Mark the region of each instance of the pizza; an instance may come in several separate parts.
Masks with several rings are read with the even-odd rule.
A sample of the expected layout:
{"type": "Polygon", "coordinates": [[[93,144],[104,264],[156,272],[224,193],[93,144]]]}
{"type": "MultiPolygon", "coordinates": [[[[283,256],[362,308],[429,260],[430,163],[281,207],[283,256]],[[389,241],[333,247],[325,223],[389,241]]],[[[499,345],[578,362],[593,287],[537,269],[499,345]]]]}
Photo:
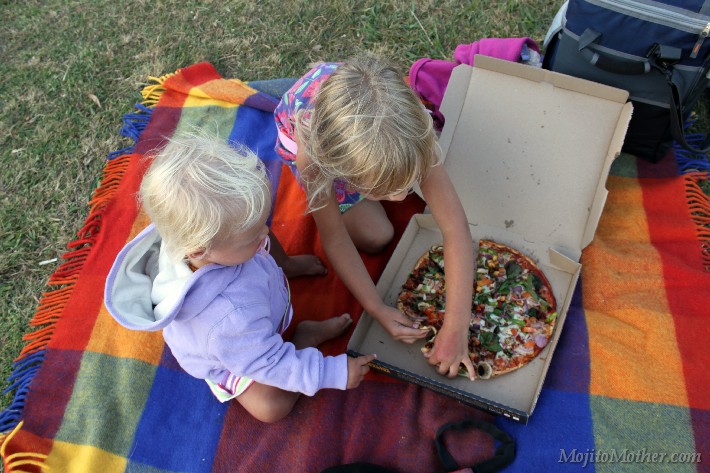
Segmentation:
{"type": "Polygon", "coordinates": [[[434,246],[419,258],[403,286],[398,298],[397,307],[411,320],[418,323],[422,327],[429,327],[434,335],[443,323],[445,303],[444,259],[443,246],[434,246]]]}
{"type": "MultiPolygon", "coordinates": [[[[513,371],[532,361],[548,343],[555,327],[557,315],[556,303],[551,286],[544,274],[533,260],[514,248],[488,240],[479,240],[476,260],[471,319],[469,327],[469,355],[476,371],[475,379],[487,379],[513,371]]],[[[431,332],[422,349],[425,353],[432,349],[437,332],[443,324],[445,313],[445,280],[443,246],[438,245],[431,248],[419,258],[402,287],[396,305],[406,316],[431,332]]],[[[460,374],[467,377],[466,369],[462,366],[460,374]]]]}

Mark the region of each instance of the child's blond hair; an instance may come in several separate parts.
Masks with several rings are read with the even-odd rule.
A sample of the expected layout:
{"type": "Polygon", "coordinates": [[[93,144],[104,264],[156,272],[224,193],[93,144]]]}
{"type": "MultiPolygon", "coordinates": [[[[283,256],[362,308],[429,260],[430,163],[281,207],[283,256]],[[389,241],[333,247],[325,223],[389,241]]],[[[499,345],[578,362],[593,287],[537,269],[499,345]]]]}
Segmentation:
{"type": "Polygon", "coordinates": [[[249,230],[262,221],[271,208],[271,196],[270,185],[264,165],[252,151],[243,146],[232,146],[216,138],[195,132],[172,137],[164,148],[154,158],[140,185],[139,199],[149,217],[155,224],[170,255],[178,260],[193,252],[209,250],[214,243],[249,230]]]}
{"type": "Polygon", "coordinates": [[[337,178],[347,182],[352,190],[378,197],[399,193],[420,182],[437,162],[436,139],[431,118],[421,102],[403,79],[401,72],[393,65],[373,55],[365,54],[353,58],[337,68],[331,76],[324,81],[316,95],[310,118],[300,112],[296,118],[296,131],[311,163],[302,177],[308,196],[309,206],[312,210],[322,207],[332,192],[332,183],[337,178]]]}

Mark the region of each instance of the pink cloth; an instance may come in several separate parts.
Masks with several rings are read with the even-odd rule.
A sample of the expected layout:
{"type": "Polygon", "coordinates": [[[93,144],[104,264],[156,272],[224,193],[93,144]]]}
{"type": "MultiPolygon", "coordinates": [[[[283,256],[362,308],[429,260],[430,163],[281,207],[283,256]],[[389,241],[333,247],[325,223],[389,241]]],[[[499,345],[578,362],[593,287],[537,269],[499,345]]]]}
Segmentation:
{"type": "Polygon", "coordinates": [[[454,61],[438,60],[427,58],[418,59],[411,67],[409,74],[410,86],[425,100],[433,105],[433,114],[436,125],[440,128],[443,124],[444,118],[438,111],[453,68],[461,64],[474,65],[474,55],[480,54],[506,60],[520,62],[521,54],[524,45],[539,53],[539,47],[535,41],[527,37],[521,38],[487,38],[468,44],[461,44],[454,50],[454,61]]]}

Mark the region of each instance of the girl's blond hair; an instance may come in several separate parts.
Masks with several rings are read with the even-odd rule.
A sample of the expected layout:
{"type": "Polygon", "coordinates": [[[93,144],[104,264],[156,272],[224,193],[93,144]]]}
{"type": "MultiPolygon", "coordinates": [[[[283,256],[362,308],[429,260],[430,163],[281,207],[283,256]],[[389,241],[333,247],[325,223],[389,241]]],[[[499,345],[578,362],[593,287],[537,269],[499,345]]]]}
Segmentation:
{"type": "Polygon", "coordinates": [[[271,194],[269,181],[264,165],[252,151],[243,146],[232,146],[218,139],[199,132],[175,135],[154,158],[140,185],[139,199],[149,217],[155,224],[170,255],[180,260],[190,253],[210,249],[215,242],[247,231],[262,221],[271,208],[271,194]]]}
{"type": "Polygon", "coordinates": [[[296,115],[296,131],[310,161],[302,176],[311,210],[322,207],[333,191],[333,180],[338,179],[346,181],[352,190],[378,197],[399,193],[424,179],[430,168],[438,162],[436,140],[431,118],[421,102],[403,80],[403,76],[395,66],[373,55],[365,54],[356,57],[339,66],[330,77],[325,80],[316,94],[310,117],[302,111],[296,115]]]}

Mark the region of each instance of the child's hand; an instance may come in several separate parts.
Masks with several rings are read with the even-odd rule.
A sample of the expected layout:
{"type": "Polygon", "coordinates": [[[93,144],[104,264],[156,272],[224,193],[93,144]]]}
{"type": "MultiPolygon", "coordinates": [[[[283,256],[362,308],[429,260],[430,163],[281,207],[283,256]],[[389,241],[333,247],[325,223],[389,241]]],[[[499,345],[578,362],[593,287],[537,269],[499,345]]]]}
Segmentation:
{"type": "Polygon", "coordinates": [[[461,363],[465,366],[470,379],[473,381],[475,377],[473,365],[469,357],[468,346],[468,330],[452,330],[444,324],[437,334],[434,342],[434,346],[425,355],[429,364],[437,367],[437,371],[441,374],[453,378],[458,374],[461,363]]]}
{"type": "Polygon", "coordinates": [[[375,354],[361,356],[356,358],[352,357],[348,357],[347,364],[348,362],[348,380],[346,389],[351,389],[355,388],[359,385],[370,368],[369,368],[368,364],[376,358],[375,354]]]}
{"type": "Polygon", "coordinates": [[[395,340],[406,343],[412,343],[417,340],[424,338],[428,335],[429,331],[427,328],[421,328],[398,310],[389,306],[383,305],[377,314],[372,314],[389,334],[395,340]]]}

